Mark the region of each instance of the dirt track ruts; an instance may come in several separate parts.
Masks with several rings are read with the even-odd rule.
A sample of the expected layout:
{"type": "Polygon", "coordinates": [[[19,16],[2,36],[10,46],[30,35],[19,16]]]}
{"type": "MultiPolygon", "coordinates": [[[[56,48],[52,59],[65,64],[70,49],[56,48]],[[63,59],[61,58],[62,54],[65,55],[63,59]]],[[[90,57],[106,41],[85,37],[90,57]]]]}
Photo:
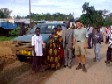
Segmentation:
{"type": "MultiPolygon", "coordinates": [[[[86,65],[88,72],[86,73],[81,70],[77,70],[75,69],[77,65],[77,61],[73,58],[73,65],[71,69],[67,68],[61,68],[61,69],[56,71],[52,71],[38,72],[36,74],[32,74],[31,72],[31,68],[28,69],[30,70],[26,70],[19,75],[15,76],[11,81],[10,84],[112,84],[112,63],[108,65],[107,66],[104,62],[106,58],[105,56],[106,56],[107,45],[103,44],[102,43],[101,50],[101,58],[100,62],[93,62],[94,54],[93,49],[91,49],[87,50],[87,63],[86,65]]],[[[17,67],[18,64],[19,66],[23,64],[24,63],[16,62],[13,66],[17,67]]],[[[8,66],[3,69],[6,70],[10,68],[11,68],[12,64],[8,65],[8,66]]]]}

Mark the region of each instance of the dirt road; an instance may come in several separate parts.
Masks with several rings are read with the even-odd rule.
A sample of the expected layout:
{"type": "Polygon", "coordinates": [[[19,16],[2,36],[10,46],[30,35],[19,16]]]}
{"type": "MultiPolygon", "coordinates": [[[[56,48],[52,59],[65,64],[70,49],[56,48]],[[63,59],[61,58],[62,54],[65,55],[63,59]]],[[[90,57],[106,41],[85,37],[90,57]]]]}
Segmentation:
{"type": "Polygon", "coordinates": [[[57,71],[47,80],[46,80],[45,84],[112,84],[112,64],[108,65],[107,67],[104,62],[105,61],[106,51],[107,48],[106,47],[108,46],[102,45],[101,54],[101,61],[99,62],[93,62],[94,55],[93,50],[87,50],[87,65],[86,65],[88,72],[86,73],[82,72],[82,70],[80,70],[76,71],[75,69],[77,65],[76,66],[77,62],[75,61],[74,60],[74,64],[72,68],[72,69],[65,68],[57,71]]]}
{"type": "Polygon", "coordinates": [[[77,65],[77,62],[74,58],[73,61],[73,65],[71,69],[67,68],[61,68],[60,70],[54,71],[37,72],[36,74],[32,74],[31,71],[30,65],[23,63],[18,62],[18,61],[5,67],[4,70],[5,71],[10,70],[11,66],[12,68],[17,67],[17,69],[15,69],[11,72],[14,74],[12,78],[11,78],[9,83],[7,84],[112,84],[112,63],[108,65],[107,65],[104,63],[106,54],[107,45],[103,44],[102,43],[101,52],[101,61],[99,62],[93,62],[94,54],[93,49],[87,50],[87,65],[86,65],[88,72],[82,72],[82,70],[78,70],[78,71],[75,69],[77,65]],[[16,72],[13,71],[16,70],[16,72]],[[19,69],[18,67],[19,65],[19,69]]]}

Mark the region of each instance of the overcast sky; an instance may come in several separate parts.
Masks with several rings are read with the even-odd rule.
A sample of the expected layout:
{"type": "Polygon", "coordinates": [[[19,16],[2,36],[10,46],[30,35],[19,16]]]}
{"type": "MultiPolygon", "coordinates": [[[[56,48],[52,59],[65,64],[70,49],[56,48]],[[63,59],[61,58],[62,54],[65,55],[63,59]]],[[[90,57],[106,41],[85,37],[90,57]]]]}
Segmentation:
{"type": "MultiPolygon", "coordinates": [[[[82,6],[84,3],[85,2],[89,2],[90,4],[90,6],[94,6],[95,8],[95,9],[99,10],[99,9],[101,10],[106,9],[110,11],[111,13],[112,11],[112,0],[31,0],[31,11],[32,13],[36,13],[40,14],[45,13],[43,14],[48,13],[53,14],[59,12],[65,14],[70,14],[68,13],[74,14],[74,17],[79,17],[82,13],[82,6]]],[[[29,0],[0,0],[0,8],[8,8],[13,11],[11,15],[19,15],[24,16],[29,14],[29,0]]]]}

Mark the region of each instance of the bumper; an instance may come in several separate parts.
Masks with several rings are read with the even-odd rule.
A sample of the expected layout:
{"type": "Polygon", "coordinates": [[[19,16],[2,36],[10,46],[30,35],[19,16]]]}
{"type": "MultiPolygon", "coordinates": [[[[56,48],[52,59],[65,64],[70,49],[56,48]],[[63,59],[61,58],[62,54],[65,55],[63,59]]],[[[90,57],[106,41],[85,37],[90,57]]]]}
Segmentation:
{"type": "Polygon", "coordinates": [[[29,50],[24,49],[20,50],[16,50],[16,55],[20,55],[27,56],[32,56],[32,50],[29,50]]]}

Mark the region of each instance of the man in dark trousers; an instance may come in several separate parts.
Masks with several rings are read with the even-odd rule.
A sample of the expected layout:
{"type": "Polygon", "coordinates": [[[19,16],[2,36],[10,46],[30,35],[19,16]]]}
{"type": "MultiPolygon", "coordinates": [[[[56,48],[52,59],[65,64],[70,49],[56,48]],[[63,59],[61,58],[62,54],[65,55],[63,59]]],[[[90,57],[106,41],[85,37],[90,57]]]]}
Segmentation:
{"type": "Polygon", "coordinates": [[[35,35],[33,36],[32,37],[32,45],[33,53],[33,57],[32,70],[36,72],[37,71],[41,69],[42,67],[42,59],[43,53],[42,49],[43,47],[43,43],[42,36],[40,34],[40,28],[37,27],[35,31],[35,35]]]}

